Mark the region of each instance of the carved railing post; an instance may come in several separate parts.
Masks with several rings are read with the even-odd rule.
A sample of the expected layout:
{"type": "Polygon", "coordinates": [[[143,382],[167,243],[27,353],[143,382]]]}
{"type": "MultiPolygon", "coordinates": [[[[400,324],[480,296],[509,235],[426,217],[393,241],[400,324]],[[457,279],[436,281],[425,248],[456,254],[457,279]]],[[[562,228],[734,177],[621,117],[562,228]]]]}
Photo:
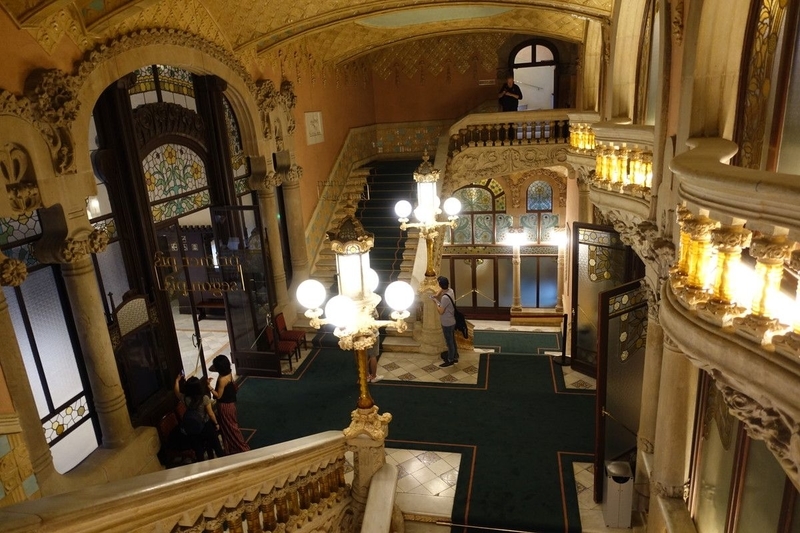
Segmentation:
{"type": "Polygon", "coordinates": [[[734,270],[740,262],[742,249],[750,245],[751,232],[740,226],[724,226],[711,231],[712,246],[717,250],[717,262],[711,297],[708,302],[698,305],[697,309],[700,316],[707,321],[721,327],[726,327],[730,326],[734,317],[742,315],[745,311],[744,307],[738,305],[734,300],[733,290],[734,280],[734,270]]]}
{"type": "Polygon", "coordinates": [[[256,497],[253,501],[244,501],[244,516],[246,521],[248,533],[262,533],[265,531],[262,527],[260,516],[260,498],[256,497]]]}
{"type": "Polygon", "coordinates": [[[733,323],[737,334],[759,344],[767,344],[771,342],[772,335],[778,331],[785,328],[775,316],[776,310],[776,304],[775,297],[779,294],[784,261],[788,259],[791,249],[791,244],[784,235],[777,236],[764,236],[752,239],[752,243],[750,247],[750,255],[756,258],[755,279],[756,285],[750,313],[744,317],[734,318],[733,323]]]}
{"type": "Polygon", "coordinates": [[[691,236],[686,226],[687,222],[692,219],[691,213],[685,206],[678,206],[676,210],[676,220],[679,226],[680,235],[679,240],[678,260],[676,265],[671,270],[670,275],[671,285],[675,291],[679,291],[685,284],[688,270],[690,241],[691,243],[691,236]]]}
{"type": "Polygon", "coordinates": [[[681,292],[681,300],[688,308],[693,309],[700,303],[706,301],[710,295],[707,291],[710,259],[711,237],[711,231],[717,227],[719,223],[703,215],[685,220],[683,227],[690,237],[687,255],[686,280],[681,292]]]}
{"type": "MultiPolygon", "coordinates": [[[[774,336],[772,340],[774,346],[777,352],[795,358],[800,357],[800,283],[798,283],[795,296],[794,319],[792,326],[792,331],[788,332],[783,335],[774,336]]],[[[791,253],[788,267],[793,270],[796,276],[800,277],[800,250],[794,250],[791,253]]]]}
{"type": "Polygon", "coordinates": [[[351,490],[353,501],[354,522],[356,530],[360,530],[366,505],[370,482],[373,476],[386,462],[384,444],[385,440],[388,435],[388,425],[392,417],[389,413],[379,415],[377,405],[370,408],[354,410],[351,415],[352,420],[350,426],[344,430],[344,434],[347,439],[347,445],[354,455],[354,477],[351,490]]]}

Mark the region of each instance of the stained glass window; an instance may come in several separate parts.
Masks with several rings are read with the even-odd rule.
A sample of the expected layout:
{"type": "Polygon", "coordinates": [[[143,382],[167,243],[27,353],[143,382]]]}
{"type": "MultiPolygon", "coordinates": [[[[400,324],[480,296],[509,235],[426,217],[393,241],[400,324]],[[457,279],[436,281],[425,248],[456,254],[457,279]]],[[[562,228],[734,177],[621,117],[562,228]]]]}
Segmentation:
{"type": "Polygon", "coordinates": [[[186,146],[170,143],[158,147],[145,157],[142,163],[154,222],[160,222],[208,207],[210,202],[205,164],[198,154],[186,146]]]}
{"type": "Polygon", "coordinates": [[[527,190],[527,211],[530,212],[552,211],[553,205],[553,193],[552,188],[548,182],[539,180],[531,183],[527,190]]]}
{"type": "Polygon", "coordinates": [[[192,110],[196,110],[193,81],[193,74],[185,69],[167,65],[152,65],[135,70],[136,81],[129,89],[132,109],[142,105],[161,101],[175,103],[192,110]]]}
{"type": "Polygon", "coordinates": [[[462,203],[461,214],[453,231],[446,234],[445,239],[445,244],[496,244],[502,241],[507,230],[514,219],[505,215],[505,193],[500,183],[493,179],[488,179],[459,189],[452,195],[462,203]]]}

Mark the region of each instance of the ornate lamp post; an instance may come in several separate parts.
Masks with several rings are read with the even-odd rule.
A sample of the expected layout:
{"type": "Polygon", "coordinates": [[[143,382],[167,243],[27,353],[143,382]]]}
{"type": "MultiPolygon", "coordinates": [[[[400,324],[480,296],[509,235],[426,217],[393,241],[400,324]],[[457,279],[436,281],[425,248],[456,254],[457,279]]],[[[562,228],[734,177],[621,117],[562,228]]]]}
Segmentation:
{"type": "Polygon", "coordinates": [[[344,350],[355,350],[357,357],[360,395],[356,406],[360,409],[371,409],[374,405],[367,383],[367,351],[376,342],[379,327],[390,326],[401,332],[407,329],[405,320],[409,315],[408,309],[413,302],[415,295],[411,286],[403,281],[396,281],[388,285],[385,294],[386,303],[393,309],[390,320],[377,320],[375,309],[382,297],[374,293],[379,281],[377,273],[370,268],[369,251],[374,246],[374,236],[366,232],[360,222],[354,217],[355,208],[347,206],[345,215],[338,229],[327,233],[332,249],[335,253],[339,294],[329,299],[322,310],[322,305],[327,296],[325,287],[318,280],[308,279],[297,287],[297,298],[300,304],[306,308],[305,316],[309,318],[311,326],[318,329],[325,324],[335,325],[334,333],[339,339],[339,347],[344,350]]]}
{"type": "Polygon", "coordinates": [[[437,193],[437,185],[439,178],[439,171],[430,163],[427,151],[424,151],[423,162],[414,173],[414,179],[417,184],[417,206],[413,211],[414,216],[417,222],[409,223],[409,217],[412,213],[412,205],[406,200],[399,201],[395,207],[395,211],[401,224],[400,229],[419,228],[421,237],[425,238],[427,255],[426,280],[426,285],[433,284],[436,274],[433,264],[433,256],[434,240],[439,234],[437,229],[441,226],[455,227],[455,222],[461,209],[461,202],[455,198],[448,198],[444,203],[443,208],[448,217],[448,221],[437,221],[437,216],[443,211],[440,207],[441,201],[437,193]]]}

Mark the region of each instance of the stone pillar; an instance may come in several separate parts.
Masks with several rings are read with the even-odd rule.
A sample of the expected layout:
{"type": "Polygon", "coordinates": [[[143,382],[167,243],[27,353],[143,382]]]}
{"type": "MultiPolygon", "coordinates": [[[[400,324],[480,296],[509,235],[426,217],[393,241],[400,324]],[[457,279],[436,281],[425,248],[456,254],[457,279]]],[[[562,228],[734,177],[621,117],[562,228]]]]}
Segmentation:
{"type": "Polygon", "coordinates": [[[647,507],[647,501],[650,495],[650,473],[647,469],[647,462],[652,468],[652,457],[656,435],[656,424],[658,412],[664,333],[659,321],[659,305],[653,292],[648,308],[647,340],[642,380],[642,389],[638,435],[637,440],[637,456],[635,484],[640,500],[639,510],[645,511],[647,507]]]}
{"type": "Polygon", "coordinates": [[[510,308],[511,313],[522,311],[521,300],[521,263],[520,248],[519,244],[513,244],[512,269],[513,269],[512,282],[513,288],[512,292],[513,296],[511,310],[510,308]]]}
{"type": "Polygon", "coordinates": [[[566,238],[558,245],[557,266],[557,293],[556,312],[564,312],[564,289],[566,276],[566,272],[565,268],[566,264],[566,238]]]}
{"type": "Polygon", "coordinates": [[[290,300],[286,280],[286,274],[283,261],[284,252],[282,244],[278,222],[275,215],[278,211],[275,187],[279,184],[279,179],[277,174],[263,170],[263,176],[257,176],[255,171],[251,186],[257,193],[261,223],[266,231],[269,244],[269,257],[276,294],[277,309],[281,311],[289,304],[290,300]]]}
{"type": "Polygon", "coordinates": [[[422,307],[422,328],[414,327],[414,339],[420,342],[419,353],[440,355],[446,348],[445,342],[438,311],[434,302],[430,296],[439,290],[434,277],[431,283],[422,283],[418,291],[420,300],[422,307]]]}
{"type": "Polygon", "coordinates": [[[589,197],[589,190],[590,182],[589,178],[584,178],[586,179],[578,178],[578,185],[579,196],[578,203],[578,222],[592,223],[594,220],[593,211],[593,207],[589,197]]]}
{"type": "Polygon", "coordinates": [[[282,185],[287,216],[286,222],[288,231],[293,273],[293,282],[291,286],[295,287],[301,282],[308,278],[310,271],[309,262],[306,244],[302,205],[299,183],[302,173],[302,168],[293,164],[283,177],[282,185]]]}
{"type": "Polygon", "coordinates": [[[351,489],[353,499],[354,527],[353,531],[360,531],[368,495],[370,482],[373,476],[385,463],[385,451],[384,444],[388,434],[388,425],[392,418],[392,414],[386,413],[379,415],[377,405],[367,409],[357,409],[352,412],[350,426],[343,431],[347,441],[347,448],[354,453],[354,476],[351,489]]]}
{"type": "Polygon", "coordinates": [[[659,384],[658,404],[655,432],[653,471],[651,481],[651,494],[658,497],[682,499],[687,476],[686,469],[688,464],[687,444],[691,436],[687,416],[691,415],[690,410],[695,391],[690,389],[692,383],[696,383],[691,374],[696,371],[690,362],[668,336],[664,335],[661,374],[659,384]]]}
{"type": "MultiPolygon", "coordinates": [[[[46,441],[33,393],[31,389],[22,355],[20,351],[4,292],[0,289],[0,339],[4,339],[3,348],[0,352],[0,375],[5,378],[0,386],[4,386],[7,393],[0,396],[3,404],[7,403],[8,411],[0,413],[5,422],[1,425],[10,429],[19,428],[21,446],[26,448],[28,458],[39,487],[45,485],[48,480],[60,477],[54,467],[49,445],[46,441]]],[[[16,286],[22,283],[28,274],[24,264],[16,260],[7,258],[0,252],[0,286],[16,286]]],[[[5,434],[5,429],[0,434],[5,434]]]]}
{"type": "MultiPolygon", "coordinates": [[[[93,396],[93,401],[102,432],[103,447],[108,448],[122,447],[132,437],[133,432],[108,330],[106,326],[101,297],[92,261],[87,254],[79,253],[62,263],[61,270],[67,291],[86,368],[93,396]]],[[[101,249],[105,248],[104,242],[101,249]]]]}

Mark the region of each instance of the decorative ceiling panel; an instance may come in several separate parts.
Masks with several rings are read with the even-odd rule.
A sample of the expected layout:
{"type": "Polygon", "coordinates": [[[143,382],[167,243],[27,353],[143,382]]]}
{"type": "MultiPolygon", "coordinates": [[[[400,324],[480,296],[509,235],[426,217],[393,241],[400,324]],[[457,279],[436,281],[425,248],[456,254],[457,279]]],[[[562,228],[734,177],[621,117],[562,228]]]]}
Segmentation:
{"type": "Polygon", "coordinates": [[[306,36],[287,45],[271,49],[266,53],[291,57],[299,52],[311,55],[318,61],[325,63],[331,62],[342,63],[371,51],[400,44],[406,45],[423,37],[438,36],[442,37],[469,32],[493,32],[518,33],[553,37],[565,40],[579,42],[583,39],[585,20],[570,15],[548,10],[514,10],[494,17],[471,20],[440,22],[423,25],[400,28],[367,28],[355,22],[343,23],[306,36]]]}

